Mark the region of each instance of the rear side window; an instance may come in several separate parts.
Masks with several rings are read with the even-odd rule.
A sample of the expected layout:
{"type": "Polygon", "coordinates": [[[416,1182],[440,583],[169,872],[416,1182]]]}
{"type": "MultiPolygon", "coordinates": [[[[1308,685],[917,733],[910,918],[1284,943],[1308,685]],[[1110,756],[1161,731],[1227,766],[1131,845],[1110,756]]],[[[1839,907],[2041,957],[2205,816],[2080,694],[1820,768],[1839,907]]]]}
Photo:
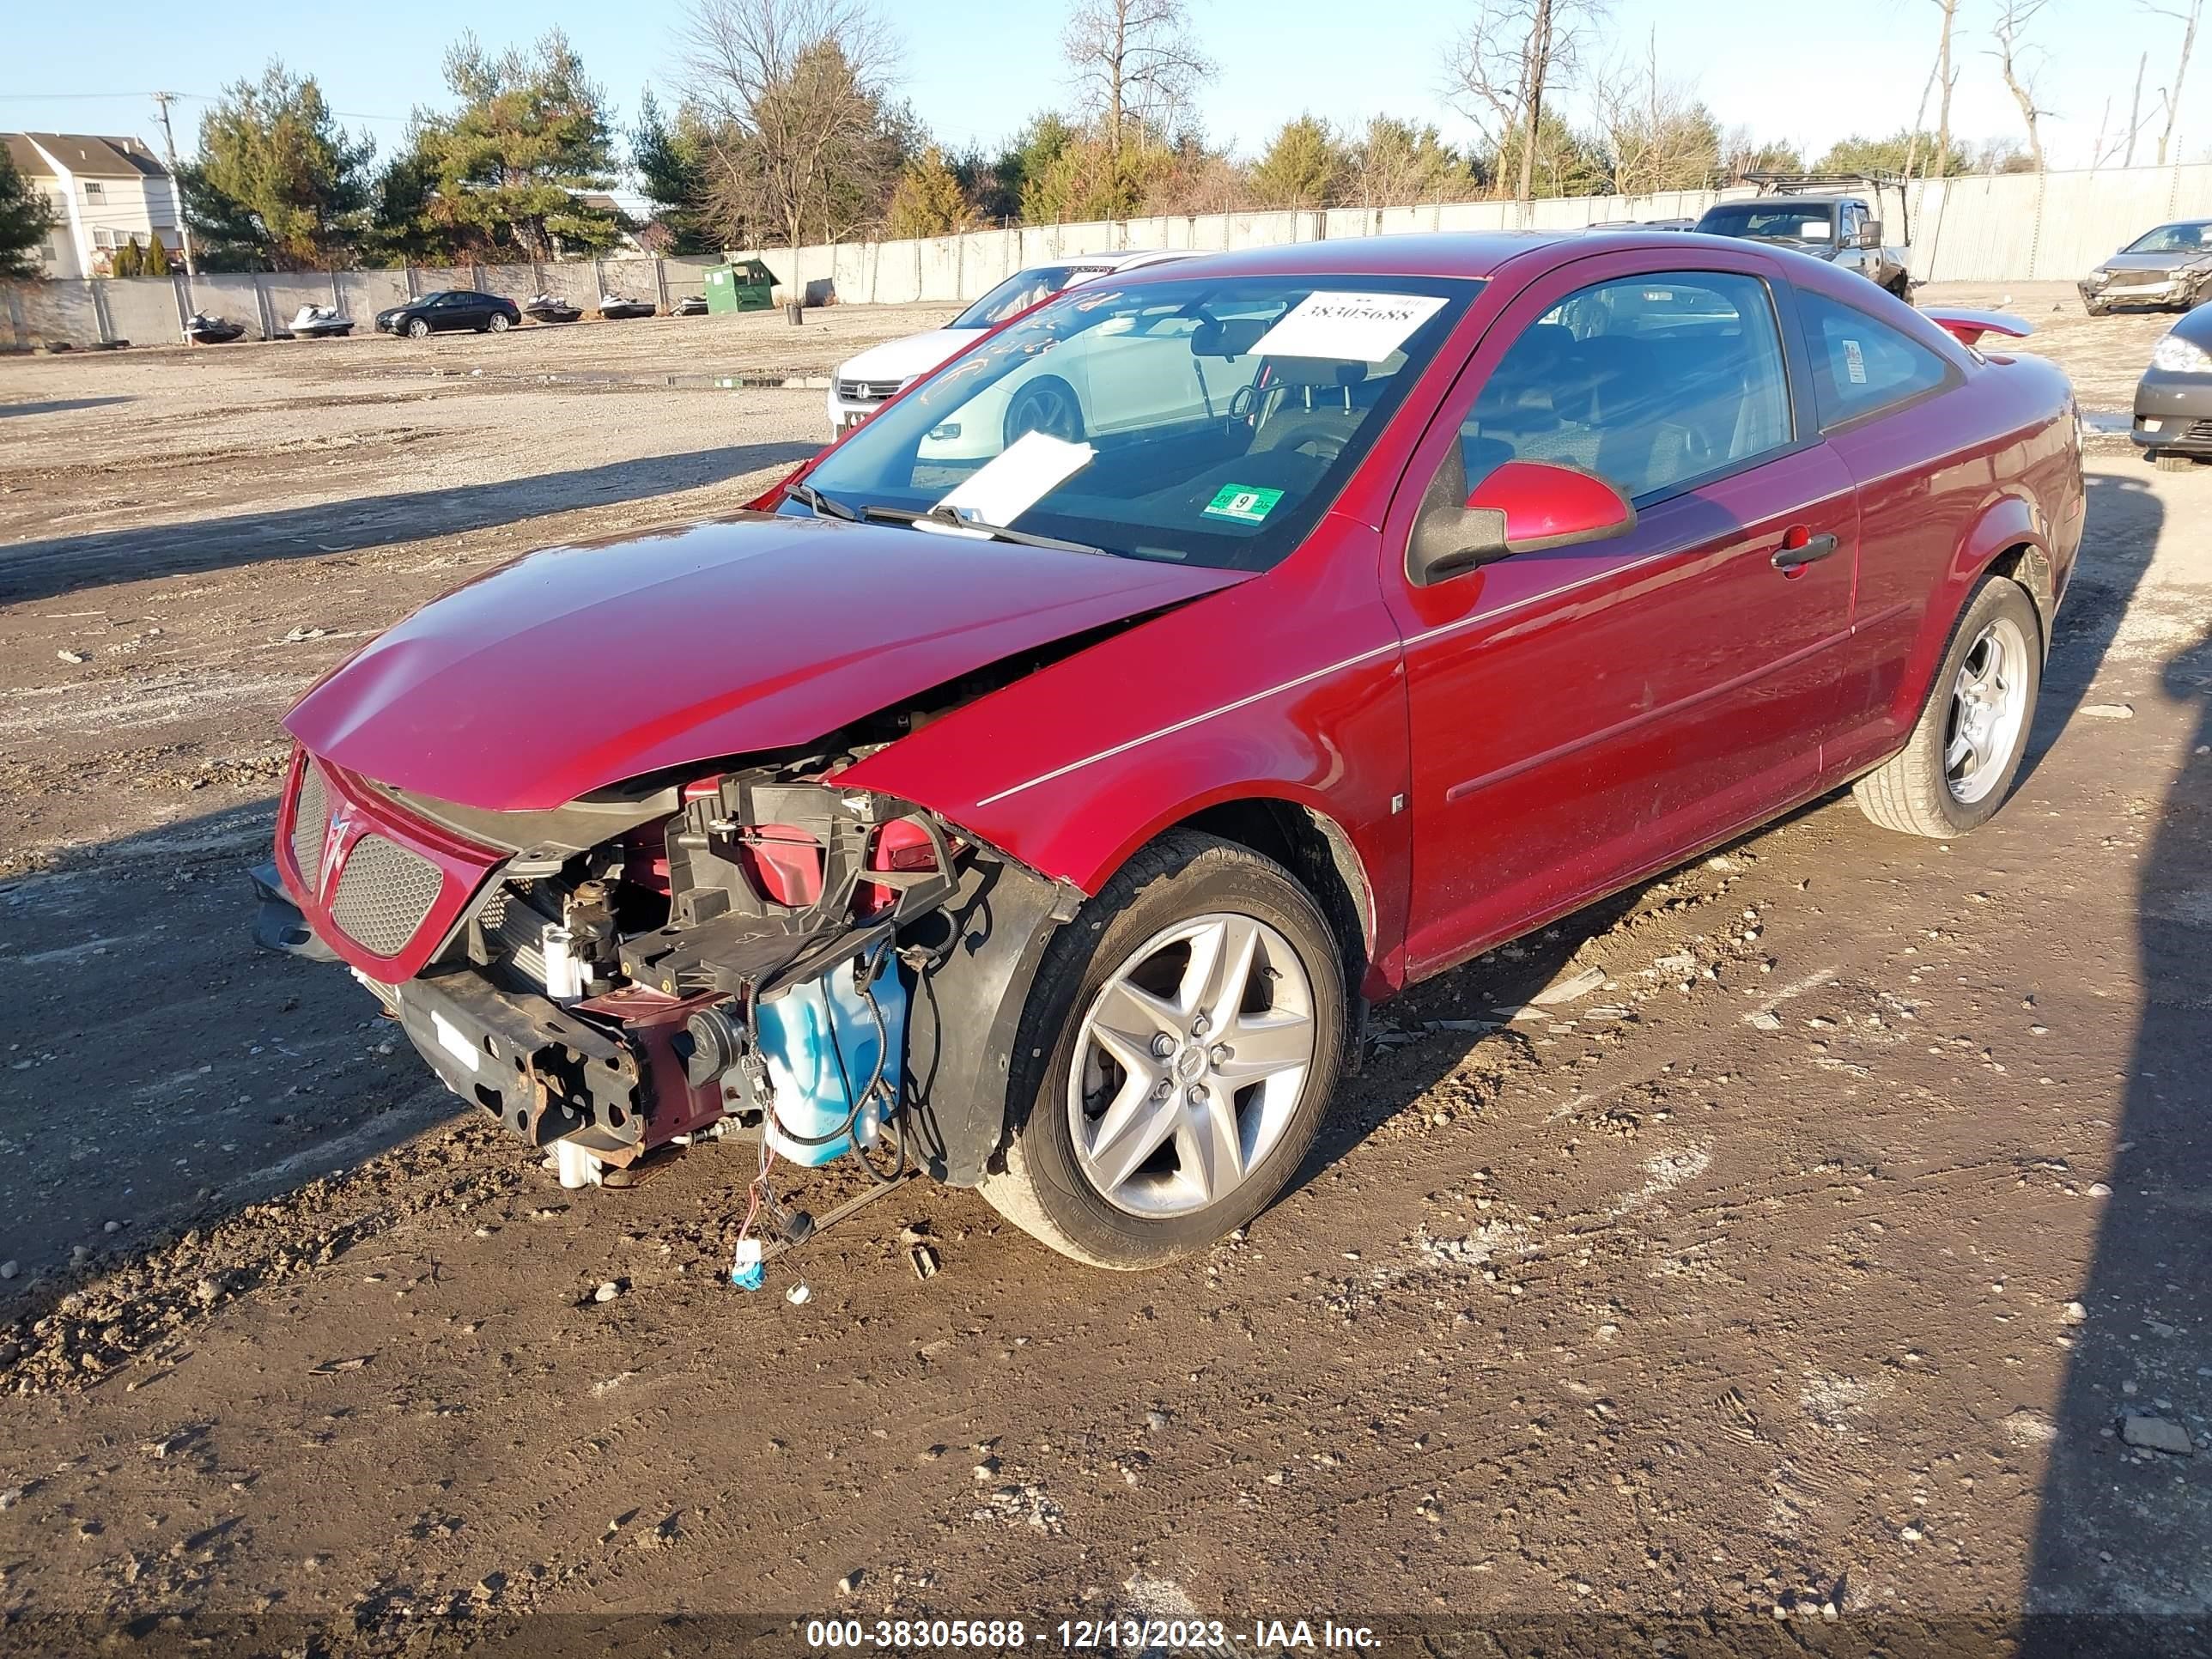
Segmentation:
{"type": "Polygon", "coordinates": [[[1632,500],[1656,496],[1689,480],[1737,467],[1790,444],[1793,435],[1782,341],[1769,290],[1758,278],[1737,274],[1665,272],[1615,279],[1578,290],[1530,325],[1498,362],[1462,427],[1462,446],[1471,485],[1507,460],[1519,459],[1573,465],[1603,477],[1632,500]]]}
{"type": "Polygon", "coordinates": [[[1831,428],[1893,408],[1947,385],[1955,374],[1953,366],[1936,351],[1856,307],[1802,288],[1797,294],[1813,362],[1813,377],[1822,428],[1831,428]]]}

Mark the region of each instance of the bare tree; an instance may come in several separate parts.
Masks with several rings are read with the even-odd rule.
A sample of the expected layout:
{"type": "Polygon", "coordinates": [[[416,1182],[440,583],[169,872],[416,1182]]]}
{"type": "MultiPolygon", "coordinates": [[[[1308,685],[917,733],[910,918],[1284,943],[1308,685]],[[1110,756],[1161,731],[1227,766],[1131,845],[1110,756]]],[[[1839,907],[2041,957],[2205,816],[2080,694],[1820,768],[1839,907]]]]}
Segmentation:
{"type": "Polygon", "coordinates": [[[2142,130],[2141,109],[2144,77],[2147,70],[2148,52],[2141,57],[2131,102],[2124,166],[2134,166],[2137,141],[2142,130]]]}
{"type": "Polygon", "coordinates": [[[2051,112],[2037,104],[2036,80],[2039,65],[2029,60],[2033,49],[2024,40],[2025,30],[2049,0],[2003,0],[1991,30],[1997,46],[1986,54],[1997,60],[2004,83],[2021,110],[2026,129],[2027,148],[2035,171],[2044,171],[2045,155],[2039,133],[2039,118],[2051,112]]]}
{"type": "Polygon", "coordinates": [[[1535,160],[1541,137],[1546,97],[1566,86],[1578,69],[1586,32],[1603,19],[1607,0],[1479,0],[1475,19],[1450,51],[1447,66],[1446,95],[1478,128],[1501,161],[1517,150],[1516,197],[1525,201],[1533,194],[1535,160]]]}
{"type": "Polygon", "coordinates": [[[871,165],[893,50],[867,0],[690,0],[680,33],[688,94],[709,116],[709,197],[716,215],[726,223],[758,223],[781,234],[795,252],[811,227],[831,240],[851,228],[848,204],[858,174],[871,165]]]}
{"type": "Polygon", "coordinates": [[[2174,64],[2172,83],[2161,90],[2166,114],[2157,147],[2157,163],[2161,166],[2166,164],[2179,119],[2180,96],[2205,0],[2186,0],[2179,6],[2157,5],[2148,0],[2138,0],[2146,12],[2183,23],[2184,30],[2180,48],[2174,64]]]}
{"type": "MultiPolygon", "coordinates": [[[[1938,177],[1948,172],[1951,155],[1950,128],[1951,100],[1957,77],[1952,59],[1958,0],[1932,0],[1942,15],[1937,55],[1930,74],[1929,88],[1940,88],[1938,128],[1932,170],[1938,177]]],[[[1908,145],[1905,174],[1912,174],[1921,136],[1922,121],[1917,118],[1908,145]]],[[[1924,91],[1921,108],[1924,112],[1927,96],[1924,91]]]]}
{"type": "Polygon", "coordinates": [[[1199,48],[1189,30],[1184,0],[1079,0],[1070,14],[1060,43],[1084,113],[1099,125],[1115,179],[1126,179],[1129,130],[1135,129],[1139,145],[1163,137],[1189,109],[1198,88],[1215,73],[1215,66],[1199,48]]]}
{"type": "Polygon", "coordinates": [[[1706,187],[1715,182],[1723,167],[1723,137],[1711,112],[1684,86],[1661,76],[1654,28],[1642,64],[1616,64],[1597,71],[1591,77],[1590,97],[1607,148],[1614,192],[1632,198],[1662,191],[1706,187]]]}

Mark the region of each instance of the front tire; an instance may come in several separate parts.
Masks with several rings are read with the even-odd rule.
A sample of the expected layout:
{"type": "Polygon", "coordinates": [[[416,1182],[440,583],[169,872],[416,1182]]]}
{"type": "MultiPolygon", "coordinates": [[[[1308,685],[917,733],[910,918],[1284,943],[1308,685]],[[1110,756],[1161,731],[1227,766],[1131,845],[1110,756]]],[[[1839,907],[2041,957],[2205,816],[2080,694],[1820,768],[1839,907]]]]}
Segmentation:
{"type": "Polygon", "coordinates": [[[405,331],[410,337],[419,340],[427,337],[431,331],[431,325],[426,319],[416,317],[409,320],[405,326],[405,331]]]}
{"type": "Polygon", "coordinates": [[[1960,618],[1918,721],[1905,750],[1854,784],[1855,798],[1868,819],[1882,827],[1936,839],[1948,839],[1967,833],[1993,816],[2011,788],[2023,760],[2039,693],[2043,654],[2040,620],[2026,589],[2005,577],[1984,576],[1960,618]]]}
{"type": "Polygon", "coordinates": [[[1348,1000],[1342,952],[1313,899],[1285,868],[1252,850],[1194,832],[1173,831],[1138,854],[1051,944],[1030,995],[1008,1097],[1017,1115],[1000,1169],[986,1174],[981,1192],[1004,1217],[1059,1252],[1092,1266],[1121,1270],[1153,1268],[1204,1249],[1249,1220],[1278,1195],[1306,1157],[1343,1067],[1348,1000]]]}
{"type": "Polygon", "coordinates": [[[1080,404],[1072,385],[1056,376],[1045,375],[1028,382],[1013,395],[1003,419],[1002,441],[1008,447],[1030,432],[1040,431],[1066,442],[1081,442],[1085,435],[1080,404]]]}

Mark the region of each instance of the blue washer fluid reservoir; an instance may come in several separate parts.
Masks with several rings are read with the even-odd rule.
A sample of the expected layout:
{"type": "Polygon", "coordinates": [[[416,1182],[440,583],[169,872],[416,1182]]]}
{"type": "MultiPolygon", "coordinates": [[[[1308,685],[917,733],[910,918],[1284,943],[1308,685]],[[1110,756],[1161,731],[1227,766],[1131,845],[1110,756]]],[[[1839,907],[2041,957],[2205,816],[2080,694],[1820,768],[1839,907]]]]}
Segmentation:
{"type": "Polygon", "coordinates": [[[896,963],[883,961],[891,948],[887,941],[863,957],[848,958],[827,975],[788,990],[756,1007],[754,1017],[756,1041],[773,1087],[774,1111],[767,1138],[779,1156],[802,1165],[819,1166],[852,1150],[856,1141],[872,1145],[880,1127],[885,1097],[881,1093],[867,1101],[848,1130],[845,1126],[858,1096],[877,1073],[878,1054],[883,1051],[882,1078],[894,1100],[902,1085],[908,994],[896,963]],[[863,975],[873,973],[868,992],[882,1018],[883,1036],[859,988],[863,975]]]}

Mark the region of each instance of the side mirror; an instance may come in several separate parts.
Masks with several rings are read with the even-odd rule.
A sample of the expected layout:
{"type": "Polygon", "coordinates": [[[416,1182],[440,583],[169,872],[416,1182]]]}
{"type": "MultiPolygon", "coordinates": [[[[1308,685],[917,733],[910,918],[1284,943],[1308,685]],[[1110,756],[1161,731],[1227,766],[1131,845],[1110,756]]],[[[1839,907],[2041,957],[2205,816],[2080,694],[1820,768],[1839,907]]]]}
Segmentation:
{"type": "Polygon", "coordinates": [[[1883,222],[1877,219],[1869,219],[1864,222],[1856,240],[1856,246],[1863,248],[1880,248],[1883,242],[1883,222]]]}
{"type": "Polygon", "coordinates": [[[1638,520],[1634,507],[1616,489],[1592,473],[1551,463],[1512,459],[1499,464],[1469,493],[1461,443],[1454,442],[1425,493],[1407,550],[1407,575],[1414,586],[1426,586],[1506,556],[1614,538],[1632,532],[1638,520]]]}

